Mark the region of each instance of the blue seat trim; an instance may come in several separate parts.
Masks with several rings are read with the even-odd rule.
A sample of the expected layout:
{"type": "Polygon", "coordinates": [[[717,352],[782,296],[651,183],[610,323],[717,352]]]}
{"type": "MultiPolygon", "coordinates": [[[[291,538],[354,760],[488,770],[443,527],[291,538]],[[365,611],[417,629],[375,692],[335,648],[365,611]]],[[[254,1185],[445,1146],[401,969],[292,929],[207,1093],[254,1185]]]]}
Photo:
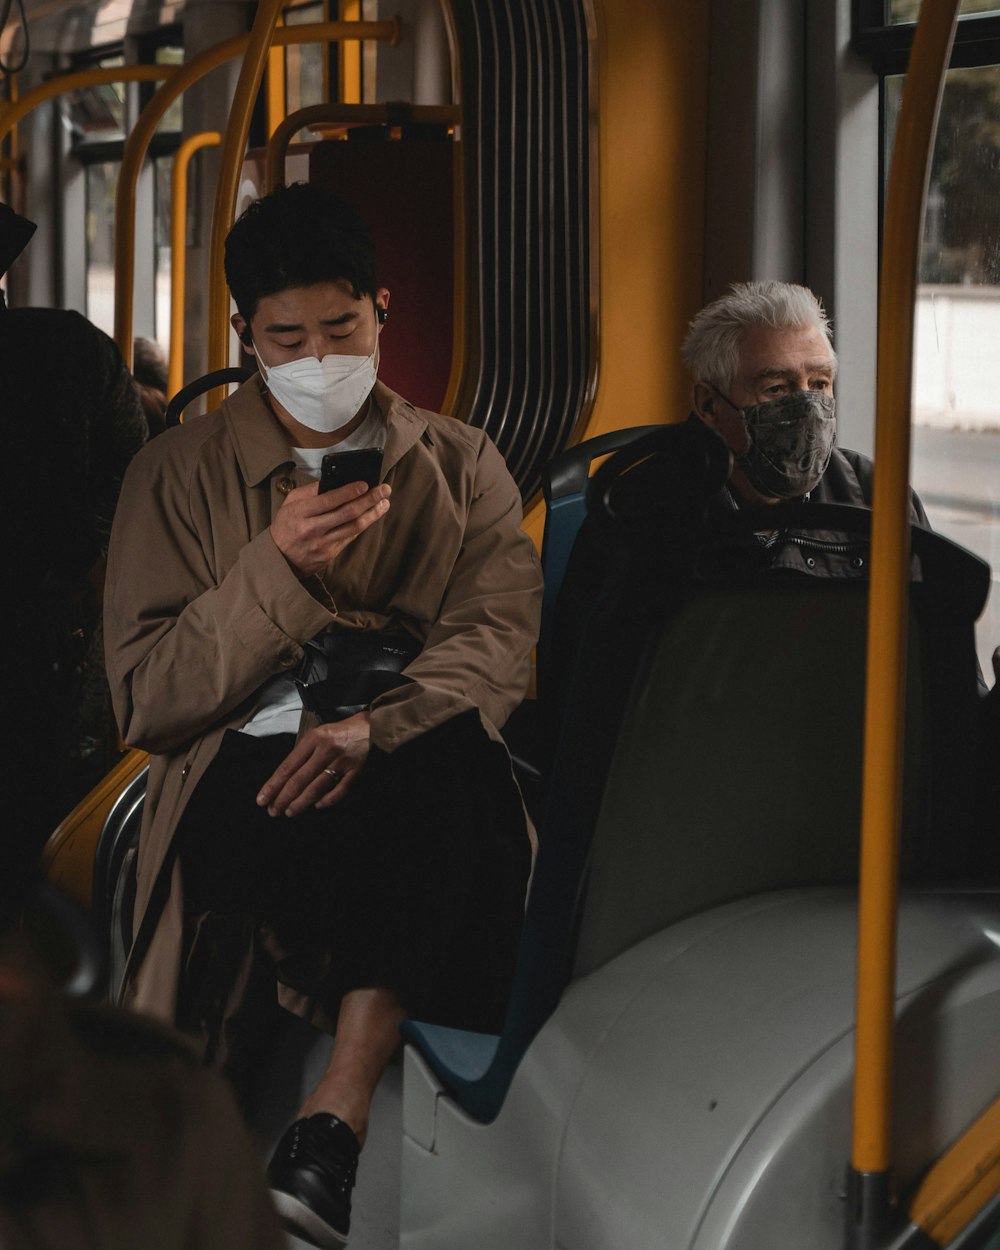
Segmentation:
{"type": "Polygon", "coordinates": [[[481,1080],[487,1073],[495,1058],[500,1039],[499,1035],[478,1033],[408,1020],[401,1025],[401,1031],[406,1039],[416,1044],[438,1077],[450,1088],[481,1080]]]}
{"type": "Polygon", "coordinates": [[[654,424],[610,431],[566,449],[550,461],[543,470],[542,487],[546,510],[541,556],[544,584],[538,654],[543,657],[549,648],[555,606],[578,530],[586,514],[586,495],[591,464],[595,458],[605,455],[663,427],[654,424]]]}
{"type": "Polygon", "coordinates": [[[585,490],[553,500],[548,504],[543,538],[542,561],[544,584],[540,631],[539,652],[545,654],[550,644],[555,606],[578,530],[586,514],[586,501],[585,490]]]}

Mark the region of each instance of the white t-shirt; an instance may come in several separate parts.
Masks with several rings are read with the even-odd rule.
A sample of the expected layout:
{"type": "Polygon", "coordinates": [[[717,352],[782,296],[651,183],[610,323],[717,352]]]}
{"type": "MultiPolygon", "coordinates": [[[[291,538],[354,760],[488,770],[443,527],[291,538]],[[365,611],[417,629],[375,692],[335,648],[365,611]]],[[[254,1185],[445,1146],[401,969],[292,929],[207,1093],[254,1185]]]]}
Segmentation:
{"type": "MultiPolygon", "coordinates": [[[[294,678],[285,672],[270,678],[261,689],[257,705],[251,717],[239,732],[260,737],[283,733],[297,733],[303,704],[294,678]]],[[[373,403],[369,414],[355,432],[329,448],[290,448],[295,464],[294,476],[297,486],[319,479],[323,456],[332,451],[345,452],[374,447],[384,448],[386,433],[384,419],[373,403]]]]}

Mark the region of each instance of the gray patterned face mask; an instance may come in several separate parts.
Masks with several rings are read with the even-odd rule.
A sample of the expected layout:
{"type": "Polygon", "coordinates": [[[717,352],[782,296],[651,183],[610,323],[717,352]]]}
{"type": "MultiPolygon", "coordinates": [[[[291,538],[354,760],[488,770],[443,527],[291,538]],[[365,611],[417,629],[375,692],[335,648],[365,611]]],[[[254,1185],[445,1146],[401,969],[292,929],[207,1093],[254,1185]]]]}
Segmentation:
{"type": "Polygon", "coordinates": [[[749,442],[747,450],[735,459],[752,487],[765,497],[797,498],[811,491],[818,483],[827,469],[836,439],[835,402],[833,396],[817,391],[798,391],[764,403],[740,409],[722,396],[742,417],[749,442]]]}

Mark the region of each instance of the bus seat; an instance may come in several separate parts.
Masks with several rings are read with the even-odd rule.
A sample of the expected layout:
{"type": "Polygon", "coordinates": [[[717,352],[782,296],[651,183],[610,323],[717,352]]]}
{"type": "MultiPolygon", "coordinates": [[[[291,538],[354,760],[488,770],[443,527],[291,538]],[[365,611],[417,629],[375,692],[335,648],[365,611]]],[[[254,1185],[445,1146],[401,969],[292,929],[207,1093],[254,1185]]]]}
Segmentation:
{"type": "Polygon", "coordinates": [[[579,443],[561,452],[548,463],[542,472],[542,489],[546,507],[541,559],[545,582],[539,643],[539,657],[545,654],[552,627],[554,608],[577,533],[586,513],[586,492],[593,461],[662,428],[654,424],[614,430],[579,443]]]}
{"type": "Polygon", "coordinates": [[[400,106],[399,139],[385,126],[352,126],[347,141],[330,140],[316,144],[310,154],[309,179],[355,206],[370,229],[376,245],[379,281],[384,281],[391,294],[390,316],[380,341],[379,378],[413,404],[440,412],[451,375],[454,336],[455,240],[454,205],[455,195],[456,147],[446,126],[407,125],[405,106],[400,106]],[[406,331],[397,340],[406,348],[397,347],[393,329],[396,324],[406,331]]]}
{"type": "Polygon", "coordinates": [[[572,446],[553,458],[542,471],[542,490],[546,505],[541,554],[544,585],[536,668],[539,680],[538,697],[521,702],[502,729],[529,812],[536,822],[541,819],[546,777],[558,710],[547,705],[558,702],[558,693],[547,680],[550,662],[549,647],[556,604],[577,533],[586,513],[586,492],[593,461],[664,428],[653,424],[611,431],[572,446]],[[545,712],[540,715],[541,702],[546,704],[545,712]]]}
{"type": "MultiPolygon", "coordinates": [[[[775,889],[855,882],[858,869],[867,618],[866,584],[803,578],[764,586],[759,580],[737,587],[695,586],[649,650],[638,698],[620,736],[594,835],[587,889],[575,953],[574,975],[589,973],[655,930],[726,901],[775,889]],[[706,785],[706,763],[715,779],[706,785]]],[[[910,595],[901,872],[907,881],[975,880],[978,865],[973,778],[977,700],[973,626],[988,592],[988,567],[940,535],[912,526],[912,546],[920,567],[910,595]]],[[[870,514],[858,509],[854,520],[815,516],[816,529],[866,528],[870,514]]],[[[810,515],[806,506],[794,525],[810,515]]]]}
{"type": "MultiPolygon", "coordinates": [[[[562,724],[510,1007],[500,1038],[481,1038],[409,1021],[402,1027],[451,1096],[473,1117],[486,1123],[496,1116],[523,1052],[554,1007],[569,977],[585,975],[652,932],[722,901],[777,888],[856,880],[866,598],[863,585],[803,578],[786,584],[718,586],[684,579],[686,559],[651,551],[650,529],[613,499],[620,461],[632,469],[636,453],[627,448],[597,471],[588,493],[588,515],[613,543],[581,637],[562,724]]],[[[907,729],[910,750],[908,824],[933,800],[936,844],[921,824],[906,830],[908,876],[925,880],[964,865],[955,820],[963,789],[941,780],[963,751],[945,749],[950,739],[963,739],[976,691],[972,626],[989,590],[988,566],[940,536],[913,526],[912,541],[922,579],[911,587],[910,712],[907,729]]],[[[868,510],[807,504],[796,513],[793,525],[864,532],[871,522],[868,510]]],[[[738,513],[733,525],[761,529],[760,515],[738,513]]],[[[635,496],[655,504],[654,490],[635,496]]]]}
{"type": "MultiPolygon", "coordinates": [[[[690,575],[694,552],[686,542],[674,545],[656,562],[654,579],[646,576],[645,541],[626,542],[607,564],[607,575],[572,621],[575,678],[565,690],[561,732],[551,772],[515,976],[503,1032],[497,1037],[407,1019],[400,1028],[405,1038],[418,1048],[447,1090],[470,1115],[485,1123],[496,1117],[523,1052],[555,1006],[571,972],[574,925],[594,821],[650,620],[650,607],[669,618],[679,602],[690,575]]],[[[602,484],[610,471],[623,477],[634,467],[656,457],[662,489],[656,492],[661,522],[685,535],[703,514],[708,499],[723,485],[729,473],[729,458],[720,439],[700,440],[688,425],[672,425],[638,437],[609,460],[591,480],[587,493],[588,515],[599,497],[613,510],[618,501],[607,500],[602,484]]],[[[624,526],[633,536],[638,534],[625,507],[624,526]]],[[[572,593],[570,563],[561,594],[572,593]]],[[[557,631],[551,649],[557,652],[564,643],[557,631]]]]}

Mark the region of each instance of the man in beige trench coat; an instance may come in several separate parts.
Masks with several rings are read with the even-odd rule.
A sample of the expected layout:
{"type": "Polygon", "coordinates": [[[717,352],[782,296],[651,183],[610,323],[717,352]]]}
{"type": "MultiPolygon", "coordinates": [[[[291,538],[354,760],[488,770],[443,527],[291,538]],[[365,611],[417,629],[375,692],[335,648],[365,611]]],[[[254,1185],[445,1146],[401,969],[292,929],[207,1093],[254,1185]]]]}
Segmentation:
{"type": "Polygon", "coordinates": [[[141,453],[126,476],[111,543],[106,604],[108,671],[123,738],[153,753],[139,851],[135,941],[126,973],[122,1001],[200,1031],[210,1053],[222,1054],[224,1026],[212,1013],[238,977],[226,954],[236,931],[272,955],[285,1001],[336,1023],[330,1066],[275,1152],[269,1172],[276,1203],[288,1226],[318,1245],[342,1245],[348,1231],[351,1187],[375,1084],[397,1045],[399,1021],[408,1013],[478,1028],[497,1027],[509,988],[530,861],[529,831],[498,731],[525,692],[542,582],[533,546],[521,530],[520,498],[500,456],[483,432],[412,406],[375,380],[390,292],[376,284],[372,240],[351,209],[314,187],[297,185],[255,202],[231,230],[226,249],[226,275],[238,309],[232,323],[261,370],[218,410],[167,432],[141,453]],[[381,448],[381,471],[320,493],[317,478],[325,453],[381,448]]]}

